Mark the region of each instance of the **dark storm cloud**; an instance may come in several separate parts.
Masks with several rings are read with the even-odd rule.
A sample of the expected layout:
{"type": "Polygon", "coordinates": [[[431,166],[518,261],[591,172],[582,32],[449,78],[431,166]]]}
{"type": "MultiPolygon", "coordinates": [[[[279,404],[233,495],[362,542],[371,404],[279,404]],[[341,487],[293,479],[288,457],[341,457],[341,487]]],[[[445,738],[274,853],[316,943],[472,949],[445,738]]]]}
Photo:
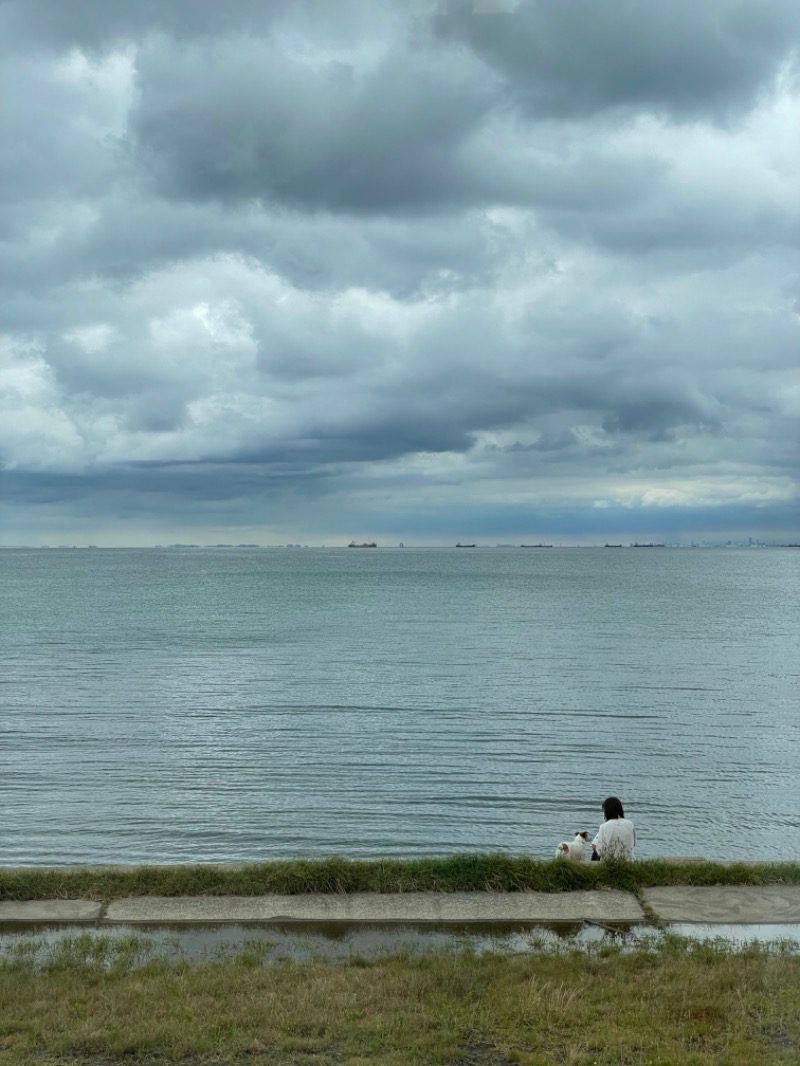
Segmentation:
{"type": "Polygon", "coordinates": [[[671,0],[667,2],[628,0],[595,3],[582,0],[533,0],[515,5],[514,15],[474,18],[471,5],[463,0],[452,0],[439,24],[441,35],[463,40],[509,80],[514,101],[538,116],[594,115],[606,109],[621,108],[663,111],[690,118],[709,113],[721,115],[751,104],[776,75],[782,63],[796,55],[800,36],[800,7],[791,0],[765,0],[754,5],[750,0],[671,0]]]}
{"type": "Polygon", "coordinates": [[[458,208],[471,183],[458,152],[494,102],[490,81],[460,52],[394,50],[363,68],[339,60],[288,55],[274,40],[228,39],[177,49],[166,40],[147,48],[137,63],[141,98],[132,115],[132,128],[143,164],[169,196],[223,200],[265,200],[366,213],[432,205],[458,208]]]}

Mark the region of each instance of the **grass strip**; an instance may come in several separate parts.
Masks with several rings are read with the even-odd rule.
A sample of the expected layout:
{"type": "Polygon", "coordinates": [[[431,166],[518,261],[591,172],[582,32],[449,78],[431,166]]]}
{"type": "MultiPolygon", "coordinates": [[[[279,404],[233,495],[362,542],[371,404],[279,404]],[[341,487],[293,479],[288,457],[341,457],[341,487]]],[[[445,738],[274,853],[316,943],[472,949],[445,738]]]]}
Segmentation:
{"type": "Polygon", "coordinates": [[[584,889],[611,888],[635,892],[658,885],[735,885],[800,884],[800,863],[729,864],[709,862],[687,863],[652,860],[574,864],[563,860],[540,860],[502,854],[462,854],[444,858],[363,861],[340,858],[267,862],[233,867],[204,865],[148,866],[133,869],[117,868],[0,869],[0,900],[87,899],[105,903],[133,896],[257,896],[271,893],[293,895],[309,893],[499,891],[569,892],[584,889]]]}
{"type": "Polygon", "coordinates": [[[265,967],[252,944],[239,958],[195,966],[157,962],[136,965],[130,948],[84,936],[60,945],[42,967],[21,956],[0,966],[0,1066],[114,1064],[119,1062],[304,1066],[449,1066],[623,1066],[747,1066],[796,1064],[800,1055],[800,955],[755,945],[737,951],[719,941],[695,943],[671,936],[628,952],[606,945],[592,951],[514,956],[432,953],[412,958],[400,955],[377,961],[286,963],[265,967]]]}

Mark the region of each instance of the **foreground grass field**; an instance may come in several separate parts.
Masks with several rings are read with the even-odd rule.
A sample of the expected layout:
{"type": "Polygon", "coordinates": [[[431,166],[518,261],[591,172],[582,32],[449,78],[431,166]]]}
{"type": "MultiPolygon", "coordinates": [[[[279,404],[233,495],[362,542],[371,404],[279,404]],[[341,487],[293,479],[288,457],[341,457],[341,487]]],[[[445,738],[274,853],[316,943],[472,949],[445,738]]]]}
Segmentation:
{"type": "Polygon", "coordinates": [[[353,861],[344,859],[302,860],[243,865],[239,867],[183,866],[121,868],[0,869],[0,900],[87,899],[105,902],[132,896],[156,895],[161,896],[214,895],[249,896],[267,894],[451,891],[535,891],[560,892],[603,887],[634,891],[656,885],[688,885],[800,883],[800,863],[727,864],[711,862],[686,863],[652,860],[582,864],[504,855],[467,854],[437,859],[353,861]]]}
{"type": "Polygon", "coordinates": [[[240,1066],[425,1066],[436,1063],[464,1066],[634,1066],[795,1066],[800,1060],[800,956],[755,946],[736,952],[716,942],[693,944],[670,936],[625,953],[617,948],[506,957],[496,955],[430,954],[415,958],[398,956],[374,962],[260,964],[260,954],[252,948],[233,960],[196,966],[158,962],[136,965],[136,945],[82,936],[61,945],[43,966],[21,954],[0,966],[0,1064],[103,1066],[120,1063],[236,1064],[240,1066]]]}

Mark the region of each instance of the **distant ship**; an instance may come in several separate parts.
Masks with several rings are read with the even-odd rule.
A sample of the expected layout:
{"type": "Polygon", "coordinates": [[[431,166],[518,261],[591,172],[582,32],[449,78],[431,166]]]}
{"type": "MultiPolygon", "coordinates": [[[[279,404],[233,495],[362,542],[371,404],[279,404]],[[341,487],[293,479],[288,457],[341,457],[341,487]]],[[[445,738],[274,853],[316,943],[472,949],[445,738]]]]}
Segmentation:
{"type": "Polygon", "coordinates": [[[662,548],[666,546],[663,544],[649,543],[633,543],[630,547],[637,548],[662,548]]]}
{"type": "Polygon", "coordinates": [[[456,546],[458,548],[474,548],[477,546],[474,544],[467,544],[457,543],[456,546]]]}
{"type": "Polygon", "coordinates": [[[354,548],[376,548],[377,546],[376,542],[364,543],[356,543],[355,541],[351,541],[347,547],[354,548]]]}
{"type": "Polygon", "coordinates": [[[539,543],[541,544],[534,544],[530,545],[526,544],[521,544],[520,547],[523,548],[551,548],[554,546],[551,544],[545,544],[539,543]]]}

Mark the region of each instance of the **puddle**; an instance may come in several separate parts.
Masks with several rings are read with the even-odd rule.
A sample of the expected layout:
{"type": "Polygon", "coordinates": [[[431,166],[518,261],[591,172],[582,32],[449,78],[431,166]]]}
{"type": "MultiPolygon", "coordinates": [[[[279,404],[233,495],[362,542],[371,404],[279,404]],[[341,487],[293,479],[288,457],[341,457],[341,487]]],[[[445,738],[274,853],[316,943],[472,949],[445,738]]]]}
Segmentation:
{"type": "MultiPolygon", "coordinates": [[[[649,926],[631,923],[609,924],[582,923],[461,925],[419,925],[293,922],[276,924],[252,923],[213,925],[98,926],[32,925],[0,926],[0,963],[24,958],[38,966],[57,958],[111,965],[123,960],[129,968],[158,960],[168,962],[213,963],[245,957],[256,966],[285,962],[376,960],[401,953],[412,958],[435,952],[513,955],[601,949],[605,946],[624,951],[648,944],[658,946],[665,934],[649,926]]],[[[800,952],[800,925],[722,925],[674,924],[666,932],[697,941],[723,939],[736,948],[756,941],[800,952]]]]}
{"type": "Polygon", "coordinates": [[[619,944],[637,942],[650,929],[629,923],[599,926],[580,923],[528,924],[414,924],[308,923],[293,922],[276,924],[252,923],[216,925],[160,925],[110,926],[20,925],[0,927],[0,961],[24,954],[40,964],[80,938],[83,945],[95,941],[99,948],[107,946],[109,957],[136,944],[137,963],[158,959],[166,961],[211,962],[239,957],[243,953],[265,964],[289,960],[303,962],[319,959],[341,961],[360,959],[371,961],[399,953],[415,957],[431,952],[516,954],[552,951],[605,942],[619,944]]]}
{"type": "Polygon", "coordinates": [[[782,944],[793,945],[796,952],[800,953],[800,924],[714,924],[692,923],[673,923],[668,926],[669,932],[679,936],[694,940],[722,939],[740,947],[753,942],[776,945],[782,944]]]}

